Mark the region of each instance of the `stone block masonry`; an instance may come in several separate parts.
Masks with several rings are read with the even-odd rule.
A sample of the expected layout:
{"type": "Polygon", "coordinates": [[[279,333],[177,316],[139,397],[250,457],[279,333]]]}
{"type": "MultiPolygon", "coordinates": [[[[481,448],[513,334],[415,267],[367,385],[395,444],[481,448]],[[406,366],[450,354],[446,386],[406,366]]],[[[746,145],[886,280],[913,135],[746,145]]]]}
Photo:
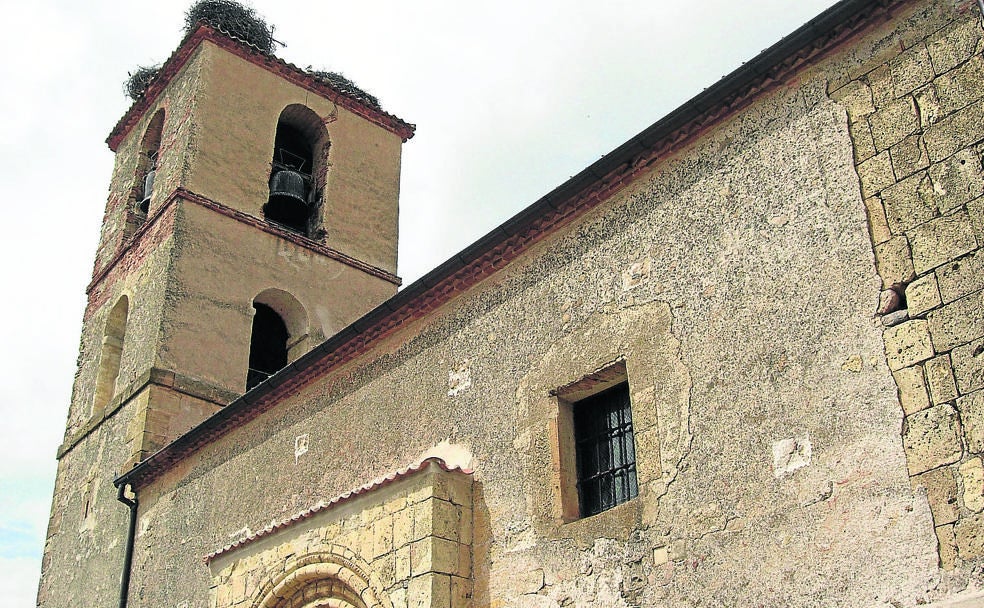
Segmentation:
{"type": "Polygon", "coordinates": [[[877,268],[885,289],[893,290],[907,309],[908,320],[884,330],[886,358],[897,384],[904,417],[903,441],[913,486],[925,488],[936,526],[941,564],[947,569],[984,556],[984,524],[978,514],[984,509],[984,471],[980,455],[984,452],[984,262],[982,220],[984,181],[981,158],[984,147],[984,37],[977,11],[969,9],[925,38],[906,42],[906,48],[891,60],[866,66],[857,77],[832,91],[832,97],[846,109],[877,268]]]}
{"type": "Polygon", "coordinates": [[[373,483],[248,536],[206,557],[213,575],[212,607],[229,608],[251,605],[273,608],[315,605],[337,606],[462,608],[469,605],[472,592],[472,476],[458,469],[449,469],[441,461],[429,460],[373,483]]]}

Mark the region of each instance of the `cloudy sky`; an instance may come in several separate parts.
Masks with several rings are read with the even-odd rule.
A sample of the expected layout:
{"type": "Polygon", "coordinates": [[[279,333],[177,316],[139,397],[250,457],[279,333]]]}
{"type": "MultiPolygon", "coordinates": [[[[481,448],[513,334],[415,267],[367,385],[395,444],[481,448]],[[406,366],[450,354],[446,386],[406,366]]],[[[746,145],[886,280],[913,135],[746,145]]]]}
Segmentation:
{"type": "MultiPolygon", "coordinates": [[[[744,2],[661,0],[501,0],[490,4],[443,0],[378,0],[366,3],[255,0],[251,6],[276,28],[275,37],[286,44],[277,54],[297,65],[339,71],[379,98],[385,109],[418,126],[416,135],[404,148],[401,206],[400,275],[409,283],[831,5],[833,0],[749,0],[744,2]]],[[[85,289],[89,277],[113,159],[103,140],[130,103],[121,90],[128,71],[165,60],[182,36],[183,14],[190,2],[130,0],[39,0],[4,4],[5,29],[0,39],[0,172],[3,178],[0,271],[6,295],[0,302],[2,317],[0,407],[4,423],[0,432],[0,595],[9,606],[33,606],[55,469],[54,453],[61,439],[75,368],[85,289]]]]}

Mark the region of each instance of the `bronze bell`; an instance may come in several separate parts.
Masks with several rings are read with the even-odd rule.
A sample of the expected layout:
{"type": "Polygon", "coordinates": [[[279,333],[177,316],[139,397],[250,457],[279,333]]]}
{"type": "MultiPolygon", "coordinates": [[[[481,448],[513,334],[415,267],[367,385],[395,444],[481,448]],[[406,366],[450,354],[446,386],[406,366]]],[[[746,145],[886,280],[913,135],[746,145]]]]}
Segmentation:
{"type": "Polygon", "coordinates": [[[307,195],[308,187],[304,175],[299,172],[289,169],[282,169],[273,174],[270,180],[270,193],[269,200],[264,209],[265,216],[269,219],[296,231],[304,232],[310,212],[307,195]]]}
{"type": "Polygon", "coordinates": [[[139,208],[143,213],[147,213],[149,210],[150,199],[153,192],[154,182],[156,173],[156,169],[151,169],[144,178],[144,186],[143,197],[140,203],[139,208]]]}
{"type": "Polygon", "coordinates": [[[307,187],[303,175],[296,171],[286,169],[276,172],[272,177],[270,183],[270,200],[272,203],[275,199],[284,197],[294,199],[306,205],[307,203],[307,187]]]}

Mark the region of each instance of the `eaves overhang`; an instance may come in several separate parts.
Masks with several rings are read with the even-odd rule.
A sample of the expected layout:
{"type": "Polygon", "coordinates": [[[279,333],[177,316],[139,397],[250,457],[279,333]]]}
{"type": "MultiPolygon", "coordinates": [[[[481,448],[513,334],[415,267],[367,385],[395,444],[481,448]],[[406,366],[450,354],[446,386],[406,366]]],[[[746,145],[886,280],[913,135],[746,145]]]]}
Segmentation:
{"type": "Polygon", "coordinates": [[[279,372],[116,479],[114,483],[143,486],[198,449],[275,406],[282,399],[297,392],[317,378],[355,358],[402,326],[422,317],[495,272],[535,244],[589,210],[699,134],[750,103],[758,95],[786,81],[798,71],[872,23],[889,17],[893,9],[904,4],[904,0],[842,0],[786,37],[523,210],[279,372]]]}

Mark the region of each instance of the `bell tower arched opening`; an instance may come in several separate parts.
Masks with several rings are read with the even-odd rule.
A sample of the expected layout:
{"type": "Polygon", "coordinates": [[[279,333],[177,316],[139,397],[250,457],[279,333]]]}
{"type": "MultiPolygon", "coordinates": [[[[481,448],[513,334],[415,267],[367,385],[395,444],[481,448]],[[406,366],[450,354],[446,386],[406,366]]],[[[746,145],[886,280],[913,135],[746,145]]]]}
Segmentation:
{"type": "Polygon", "coordinates": [[[261,303],[254,302],[255,313],[253,318],[249,357],[249,366],[246,387],[247,391],[262,382],[287,365],[287,344],[288,334],[285,323],[273,309],[261,303]]]}
{"type": "Polygon", "coordinates": [[[293,231],[308,235],[314,234],[319,223],[318,213],[325,180],[325,172],[328,144],[327,132],[322,121],[311,109],[299,104],[291,104],[284,109],[279,118],[276,131],[269,183],[270,191],[268,202],[262,207],[265,218],[293,231]]]}
{"type": "Polygon", "coordinates": [[[153,116],[141,141],[135,184],[137,209],[141,213],[145,215],[149,212],[150,200],[153,192],[157,169],[165,115],[165,111],[161,108],[153,116]]]}
{"type": "Polygon", "coordinates": [[[299,301],[289,293],[279,289],[271,288],[260,293],[253,300],[254,312],[250,342],[249,363],[246,386],[247,391],[259,384],[297,358],[307,350],[309,326],[307,313],[299,301]]]}

